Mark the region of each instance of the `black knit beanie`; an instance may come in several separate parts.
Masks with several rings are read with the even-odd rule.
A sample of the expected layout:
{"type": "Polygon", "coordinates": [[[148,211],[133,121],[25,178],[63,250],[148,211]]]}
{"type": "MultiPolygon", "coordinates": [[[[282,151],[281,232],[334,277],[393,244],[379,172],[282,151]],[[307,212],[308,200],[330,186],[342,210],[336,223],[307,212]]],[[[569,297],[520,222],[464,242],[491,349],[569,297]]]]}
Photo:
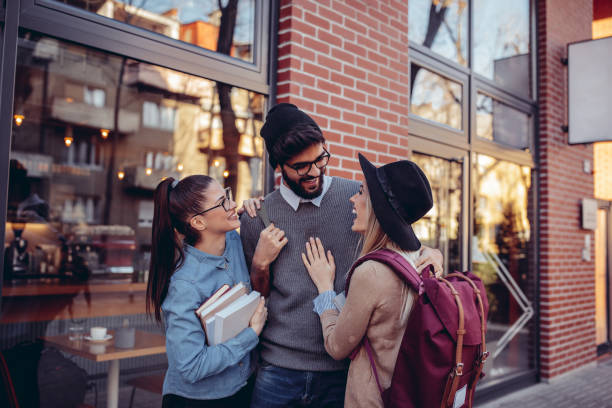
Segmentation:
{"type": "Polygon", "coordinates": [[[268,113],[264,124],[260,132],[261,137],[264,139],[267,151],[271,152],[272,147],[278,142],[281,137],[296,126],[302,124],[308,124],[313,125],[316,129],[320,131],[320,129],[316,122],[307,114],[301,110],[295,105],[287,103],[281,103],[274,106],[268,113]]]}

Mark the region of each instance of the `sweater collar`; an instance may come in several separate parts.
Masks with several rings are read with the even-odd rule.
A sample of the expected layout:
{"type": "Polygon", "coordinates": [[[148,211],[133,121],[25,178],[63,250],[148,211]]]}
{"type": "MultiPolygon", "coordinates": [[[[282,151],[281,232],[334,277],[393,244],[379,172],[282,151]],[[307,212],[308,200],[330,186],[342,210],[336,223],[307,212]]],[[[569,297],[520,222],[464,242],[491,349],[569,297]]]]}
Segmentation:
{"type": "Polygon", "coordinates": [[[322,191],[320,195],[314,198],[310,199],[303,198],[298,195],[281,181],[280,186],[280,193],[283,198],[291,207],[295,211],[297,211],[299,204],[305,202],[309,202],[318,207],[320,207],[323,198],[327,191],[328,191],[332,181],[332,177],[323,175],[323,186],[322,191]]]}

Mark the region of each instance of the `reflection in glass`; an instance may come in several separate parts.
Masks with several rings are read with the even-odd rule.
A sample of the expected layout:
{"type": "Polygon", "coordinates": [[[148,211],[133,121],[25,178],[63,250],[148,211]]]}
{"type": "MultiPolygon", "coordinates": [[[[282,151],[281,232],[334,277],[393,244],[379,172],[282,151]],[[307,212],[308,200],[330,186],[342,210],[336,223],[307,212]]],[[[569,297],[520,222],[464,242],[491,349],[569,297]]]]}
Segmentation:
{"type": "Polygon", "coordinates": [[[433,0],[410,0],[409,5],[409,40],[424,46],[439,54],[464,66],[467,66],[467,58],[468,0],[447,0],[443,1],[433,0]]]}
{"type": "Polygon", "coordinates": [[[254,30],[255,0],[229,0],[220,2],[216,0],[97,0],[92,1],[72,0],[53,0],[95,13],[99,15],[152,31],[168,37],[247,61],[252,62],[254,30]]]}
{"type": "Polygon", "coordinates": [[[432,248],[438,248],[443,253],[446,272],[450,273],[461,270],[461,256],[462,252],[461,245],[462,239],[461,234],[462,214],[461,210],[462,194],[462,163],[455,160],[448,160],[423,154],[413,153],[411,160],[415,162],[423,171],[428,178],[432,191],[434,206],[424,217],[413,225],[414,230],[421,243],[432,248]]]}
{"type": "Polygon", "coordinates": [[[504,144],[517,148],[525,150],[529,150],[529,133],[530,119],[529,115],[508,106],[482,93],[478,93],[476,105],[476,132],[478,137],[504,144]]]}
{"type": "Polygon", "coordinates": [[[457,129],[462,129],[462,86],[458,83],[441,76],[415,64],[411,64],[411,72],[414,73],[414,80],[411,84],[411,103],[410,108],[412,113],[426,119],[441,123],[457,129]]]}
{"type": "MultiPolygon", "coordinates": [[[[208,174],[233,191],[237,201],[263,193],[262,140],[257,135],[262,124],[264,96],[246,90],[24,31],[18,42],[18,75],[15,86],[14,113],[24,116],[20,125],[14,124],[11,144],[8,207],[5,242],[6,254],[3,291],[3,313],[0,319],[0,347],[10,347],[18,341],[33,340],[42,335],[67,334],[72,322],[85,318],[85,333],[92,326],[119,327],[125,318],[143,330],[160,330],[145,315],[145,292],[150,256],[154,189],[163,177],[181,178],[193,174],[208,174]]],[[[91,374],[100,374],[106,366],[77,360],[91,374]]],[[[165,357],[141,360],[138,364],[164,364],[165,357]]]]}
{"type": "Polygon", "coordinates": [[[530,0],[500,1],[475,0],[473,7],[474,12],[473,63],[474,71],[494,81],[503,87],[522,96],[529,97],[531,84],[530,65],[530,0]]]}
{"type": "Polygon", "coordinates": [[[485,382],[516,372],[533,367],[533,353],[531,340],[533,320],[533,250],[531,232],[532,212],[530,208],[533,193],[530,168],[483,155],[474,154],[474,233],[472,245],[472,269],[484,282],[490,307],[487,334],[487,344],[492,356],[487,362],[485,382]]]}

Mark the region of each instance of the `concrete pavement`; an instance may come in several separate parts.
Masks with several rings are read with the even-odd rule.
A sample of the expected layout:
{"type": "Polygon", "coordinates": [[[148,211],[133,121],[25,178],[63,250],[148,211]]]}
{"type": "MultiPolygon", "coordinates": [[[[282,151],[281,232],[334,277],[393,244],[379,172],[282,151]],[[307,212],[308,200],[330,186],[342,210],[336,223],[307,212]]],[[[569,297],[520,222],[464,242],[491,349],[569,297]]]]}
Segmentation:
{"type": "Polygon", "coordinates": [[[582,408],[612,408],[612,357],[608,356],[587,367],[578,369],[548,383],[540,383],[492,401],[483,404],[479,404],[477,408],[582,408]]]}

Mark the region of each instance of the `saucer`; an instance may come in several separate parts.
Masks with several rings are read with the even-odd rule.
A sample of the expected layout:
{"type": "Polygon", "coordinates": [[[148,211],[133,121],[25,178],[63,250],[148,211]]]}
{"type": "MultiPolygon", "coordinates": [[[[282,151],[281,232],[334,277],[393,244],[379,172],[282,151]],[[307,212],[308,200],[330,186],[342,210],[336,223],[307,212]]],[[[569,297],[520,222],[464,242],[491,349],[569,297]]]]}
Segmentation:
{"type": "Polygon", "coordinates": [[[92,336],[86,335],[85,334],[84,339],[90,342],[99,343],[107,341],[113,338],[114,337],[110,334],[108,334],[103,338],[99,339],[95,338],[90,337],[92,336]]]}

